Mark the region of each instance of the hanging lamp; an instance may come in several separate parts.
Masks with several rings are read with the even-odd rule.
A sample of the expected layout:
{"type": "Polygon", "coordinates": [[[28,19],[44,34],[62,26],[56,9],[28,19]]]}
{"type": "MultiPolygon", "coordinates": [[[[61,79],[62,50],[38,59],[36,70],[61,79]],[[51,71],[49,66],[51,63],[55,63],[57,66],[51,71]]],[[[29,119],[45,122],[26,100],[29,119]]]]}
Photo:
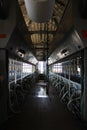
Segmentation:
{"type": "Polygon", "coordinates": [[[30,20],[41,23],[43,22],[47,22],[51,17],[53,13],[53,9],[55,2],[55,0],[24,0],[25,2],[26,9],[29,16],[30,20]]]}

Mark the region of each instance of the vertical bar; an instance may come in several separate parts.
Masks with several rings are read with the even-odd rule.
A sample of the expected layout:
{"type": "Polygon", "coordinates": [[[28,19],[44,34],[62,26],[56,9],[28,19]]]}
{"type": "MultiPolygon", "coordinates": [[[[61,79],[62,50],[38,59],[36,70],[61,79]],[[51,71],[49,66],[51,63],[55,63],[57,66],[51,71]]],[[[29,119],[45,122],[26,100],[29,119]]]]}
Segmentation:
{"type": "Polygon", "coordinates": [[[22,66],[23,68],[23,63],[21,61],[21,67],[20,65],[21,69],[21,84],[22,82],[22,78],[23,80],[22,73],[22,68],[23,70],[22,66]]]}
{"type": "Polygon", "coordinates": [[[84,61],[85,63],[84,58],[84,50],[82,50],[81,53],[81,116],[84,120],[85,117],[84,116],[84,61]]]}
{"type": "Polygon", "coordinates": [[[14,62],[15,64],[15,85],[17,81],[17,76],[16,65],[16,61],[14,62]]]}
{"type": "Polygon", "coordinates": [[[9,98],[8,97],[9,93],[8,84],[8,52],[4,49],[0,49],[0,126],[2,122],[3,123],[8,117],[8,102],[9,98]]]}
{"type": "Polygon", "coordinates": [[[69,60],[69,99],[70,97],[70,73],[71,75],[70,66],[71,68],[70,64],[71,65],[69,60]]]}
{"type": "Polygon", "coordinates": [[[48,43],[49,41],[48,29],[48,23],[46,23],[47,35],[47,43],[46,41],[47,45],[46,43],[47,53],[46,57],[47,65],[47,78],[49,81],[49,72],[48,59],[48,53],[49,49],[48,51],[49,45],[48,43]]]}

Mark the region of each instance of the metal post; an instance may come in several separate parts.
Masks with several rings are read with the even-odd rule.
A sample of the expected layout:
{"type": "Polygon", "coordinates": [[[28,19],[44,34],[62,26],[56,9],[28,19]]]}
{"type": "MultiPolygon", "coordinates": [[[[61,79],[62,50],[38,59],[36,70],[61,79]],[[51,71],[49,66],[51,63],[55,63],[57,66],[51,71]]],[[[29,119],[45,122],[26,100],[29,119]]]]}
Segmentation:
{"type": "Polygon", "coordinates": [[[23,63],[21,61],[21,67],[20,65],[21,69],[21,84],[22,82],[23,76],[22,78],[23,72],[23,63]]]}
{"type": "Polygon", "coordinates": [[[71,61],[69,61],[69,99],[70,97],[70,81],[71,69],[71,61]]]}
{"type": "Polygon", "coordinates": [[[49,43],[49,39],[48,28],[48,23],[46,23],[47,36],[46,45],[46,61],[47,63],[46,68],[47,80],[48,83],[47,84],[46,93],[49,94],[49,71],[48,58],[49,45],[48,41],[49,43]]]}
{"type": "Polygon", "coordinates": [[[15,60],[15,85],[17,81],[17,69],[16,66],[17,68],[16,62],[15,60]]]}
{"type": "Polygon", "coordinates": [[[49,42],[48,44],[49,40],[48,29],[48,23],[46,23],[47,35],[47,43],[46,41],[47,45],[46,43],[47,53],[46,57],[47,65],[47,78],[49,82],[49,67],[48,62],[48,58],[49,46],[49,42]]]}
{"type": "Polygon", "coordinates": [[[84,51],[82,49],[81,54],[81,60],[80,58],[81,62],[81,118],[83,118],[83,110],[84,112],[83,105],[83,100],[84,88],[84,51]]]}
{"type": "Polygon", "coordinates": [[[4,49],[0,49],[0,126],[6,119],[7,121],[8,115],[8,110],[7,112],[8,108],[8,104],[9,96],[8,97],[9,93],[8,80],[8,62],[9,64],[8,59],[8,54],[7,50],[4,49]]]}
{"type": "Polygon", "coordinates": [[[85,121],[87,121],[87,49],[86,47],[82,53],[82,60],[83,58],[82,62],[83,61],[82,65],[81,69],[82,67],[82,74],[81,78],[83,79],[81,79],[82,81],[81,85],[82,83],[82,116],[85,121]]]}

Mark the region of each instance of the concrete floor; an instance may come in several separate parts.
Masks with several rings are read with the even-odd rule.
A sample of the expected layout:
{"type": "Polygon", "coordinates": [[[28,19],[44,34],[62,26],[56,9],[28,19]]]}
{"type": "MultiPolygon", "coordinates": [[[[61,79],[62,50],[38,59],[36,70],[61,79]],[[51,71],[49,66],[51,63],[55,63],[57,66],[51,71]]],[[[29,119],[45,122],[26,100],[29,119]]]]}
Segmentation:
{"type": "Polygon", "coordinates": [[[81,121],[76,117],[69,112],[65,106],[59,102],[57,94],[57,92],[51,88],[50,89],[50,96],[47,96],[46,93],[45,84],[40,85],[40,83],[33,88],[31,92],[28,96],[24,106],[22,112],[18,114],[13,116],[6,121],[2,126],[0,130],[87,130],[83,125],[81,121]]]}

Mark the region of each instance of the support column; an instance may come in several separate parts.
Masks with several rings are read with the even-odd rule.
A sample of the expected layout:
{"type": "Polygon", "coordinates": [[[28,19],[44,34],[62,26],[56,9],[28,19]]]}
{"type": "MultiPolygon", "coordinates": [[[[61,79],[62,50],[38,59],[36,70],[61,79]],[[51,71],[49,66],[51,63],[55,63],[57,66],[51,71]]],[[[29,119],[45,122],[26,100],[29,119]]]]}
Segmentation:
{"type": "Polygon", "coordinates": [[[46,51],[47,54],[46,55],[47,67],[47,78],[49,81],[49,67],[48,62],[48,58],[49,46],[49,42],[48,44],[49,40],[49,37],[48,32],[49,28],[48,27],[48,23],[46,23],[47,35],[47,41],[46,45],[47,51],[46,49],[47,53],[46,51]]]}
{"type": "MultiPolygon", "coordinates": [[[[87,121],[87,47],[86,49],[85,47],[84,52],[82,59],[84,59],[84,65],[83,63],[84,69],[83,67],[84,71],[84,75],[83,76],[85,77],[80,76],[83,78],[82,91],[82,115],[84,120],[87,121]]],[[[83,70],[82,69],[82,71],[83,71],[83,70]]]]}
{"type": "Polygon", "coordinates": [[[35,71],[35,67],[36,66],[32,65],[32,73],[36,72],[35,71]]]}
{"type": "Polygon", "coordinates": [[[50,65],[49,70],[49,72],[52,72],[52,65],[50,65]]]}
{"type": "Polygon", "coordinates": [[[8,55],[6,50],[4,49],[0,49],[0,126],[7,118],[7,116],[8,112],[7,114],[8,102],[8,91],[9,93],[8,88],[8,55]]]}

